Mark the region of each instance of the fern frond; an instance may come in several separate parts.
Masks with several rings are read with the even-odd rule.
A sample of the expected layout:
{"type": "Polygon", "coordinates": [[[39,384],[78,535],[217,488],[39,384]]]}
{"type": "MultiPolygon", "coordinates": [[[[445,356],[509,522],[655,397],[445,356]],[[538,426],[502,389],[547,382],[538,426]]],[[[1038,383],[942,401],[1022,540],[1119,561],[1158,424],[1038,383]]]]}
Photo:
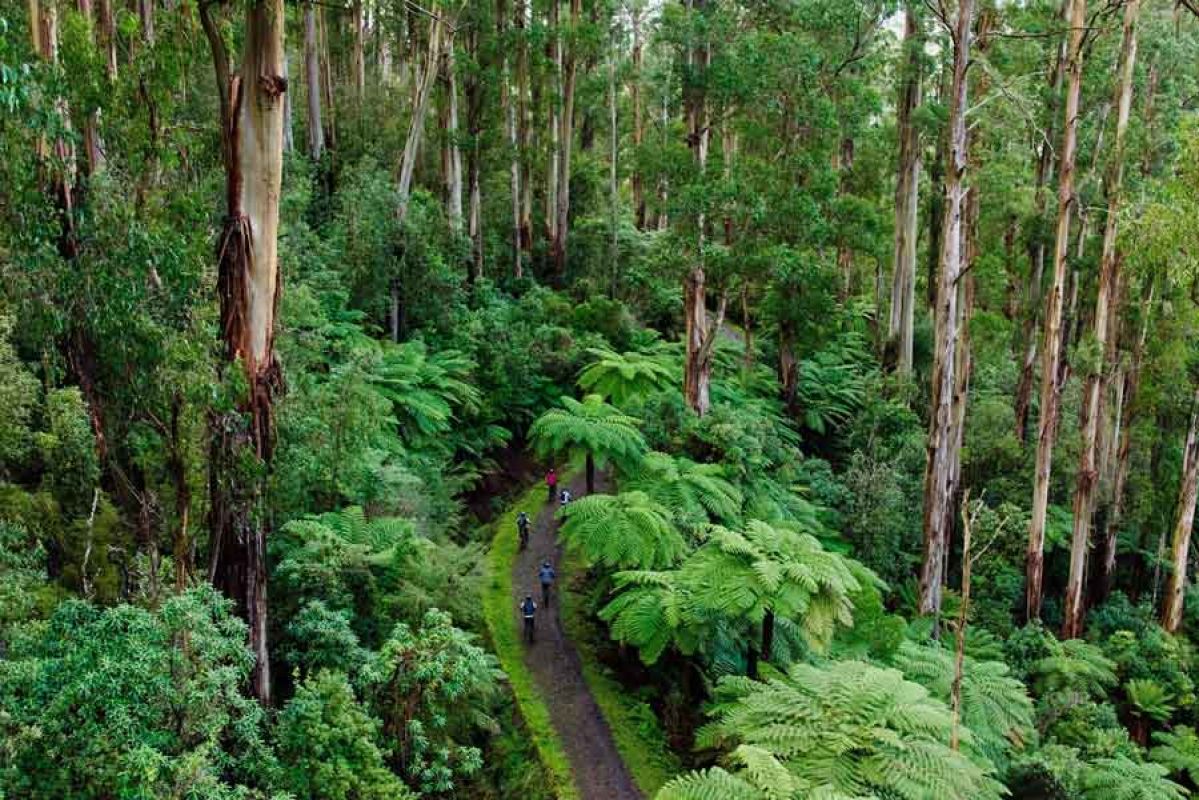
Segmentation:
{"type": "Polygon", "coordinates": [[[1113,758],[1100,759],[1086,766],[1082,777],[1083,795],[1086,800],[1181,800],[1189,794],[1183,787],[1167,779],[1168,770],[1159,764],[1135,762],[1126,757],[1120,756],[1113,758]]]}
{"type": "Polygon", "coordinates": [[[617,406],[625,406],[632,400],[666,388],[678,382],[676,361],[660,354],[650,354],[632,351],[621,354],[605,349],[589,348],[587,352],[595,359],[581,371],[577,383],[585,391],[607,397],[617,406]]]}
{"type": "Polygon", "coordinates": [[[1199,785],[1199,736],[1191,726],[1178,726],[1171,731],[1153,733],[1155,745],[1150,752],[1150,758],[1155,762],[1169,769],[1172,774],[1188,776],[1192,784],[1199,785]]]}
{"type": "Polygon", "coordinates": [[[646,443],[638,428],[640,420],[624,414],[614,407],[604,402],[600,396],[592,394],[581,401],[565,396],[560,399],[561,407],[548,410],[535,420],[530,429],[530,436],[537,451],[544,456],[567,452],[578,452],[591,455],[601,465],[609,461],[624,464],[633,463],[646,452],[646,443]]]}
{"type": "Polygon", "coordinates": [[[948,708],[918,685],[904,679],[899,672],[852,660],[822,666],[795,664],[786,675],[761,682],[742,679],[723,679],[717,689],[713,721],[700,731],[696,741],[702,746],[734,746],[727,761],[734,770],[726,775],[741,782],[730,784],[722,774],[716,784],[703,772],[680,779],[672,785],[704,787],[749,786],[769,798],[767,786],[779,790],[782,797],[888,797],[918,800],[935,797],[967,800],[1002,798],[1006,790],[993,778],[994,766],[975,750],[952,751],[947,744],[952,723],[948,708]]]}
{"type": "Polygon", "coordinates": [[[614,495],[599,494],[582,498],[564,507],[559,513],[562,520],[561,535],[567,546],[580,550],[590,564],[619,568],[652,569],[669,566],[679,561],[686,552],[686,544],[668,518],[668,512],[643,492],[630,491],[614,495]]]}
{"type": "MultiPolygon", "coordinates": [[[[980,661],[967,657],[964,662],[962,689],[962,723],[973,733],[977,747],[995,764],[1004,764],[1012,750],[1022,748],[1034,736],[1034,715],[1031,701],[1023,684],[1011,676],[1006,665],[1000,662],[980,661]]],[[[954,675],[954,653],[936,644],[919,644],[905,640],[894,655],[894,664],[908,679],[925,687],[931,694],[944,702],[949,703],[954,675]]]]}

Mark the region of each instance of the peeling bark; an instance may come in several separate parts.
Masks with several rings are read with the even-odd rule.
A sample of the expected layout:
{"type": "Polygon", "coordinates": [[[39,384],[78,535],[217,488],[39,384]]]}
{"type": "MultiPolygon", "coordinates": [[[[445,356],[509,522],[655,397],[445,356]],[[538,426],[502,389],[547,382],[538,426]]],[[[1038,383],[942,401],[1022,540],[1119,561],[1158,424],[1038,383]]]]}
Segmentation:
{"type": "MultiPolygon", "coordinates": [[[[437,67],[442,49],[443,28],[445,24],[442,17],[438,16],[431,20],[427,53],[417,92],[417,100],[414,106],[406,142],[401,159],[400,174],[397,189],[398,218],[401,222],[406,218],[417,158],[423,137],[424,123],[434,83],[438,73],[437,67]]],[[[452,41],[446,45],[452,46],[452,41]]]]}
{"type": "Polygon", "coordinates": [[[212,412],[210,423],[211,449],[210,474],[211,581],[234,601],[249,625],[250,647],[256,657],[251,689],[262,703],[269,703],[271,685],[267,641],[266,531],[261,504],[273,448],[273,400],[282,387],[281,371],[274,352],[274,325],[280,289],[277,255],[278,224],[282,171],[283,109],[284,0],[257,0],[247,5],[241,72],[233,75],[223,41],[207,5],[201,4],[201,18],[212,52],[220,100],[222,152],[226,175],[226,219],[217,247],[220,329],[228,368],[243,370],[246,390],[233,413],[212,412]]]}
{"type": "Polygon", "coordinates": [[[529,44],[527,35],[529,6],[527,0],[517,0],[515,7],[515,24],[517,32],[517,70],[516,90],[517,94],[516,111],[519,130],[519,140],[515,156],[520,161],[520,207],[518,228],[521,248],[526,253],[532,250],[532,211],[533,197],[531,167],[529,156],[532,151],[531,143],[533,132],[532,111],[530,99],[529,44]]]}
{"type": "MultiPolygon", "coordinates": [[[[839,299],[844,303],[849,297],[853,289],[853,249],[847,238],[842,237],[837,245],[837,264],[841,279],[839,290],[839,299]]],[[[853,137],[846,136],[842,138],[836,161],[837,170],[840,174],[837,193],[839,199],[849,194],[849,177],[853,167],[855,146],[853,137]]]]}
{"type": "Polygon", "coordinates": [[[308,154],[313,161],[320,161],[325,145],[321,108],[321,83],[320,50],[314,2],[309,1],[304,8],[304,24],[305,28],[304,49],[307,102],[308,154]]]}
{"type": "MultiPolygon", "coordinates": [[[[641,33],[642,9],[638,7],[630,10],[630,18],[632,33],[632,49],[631,53],[632,73],[630,80],[630,97],[633,118],[632,133],[632,142],[637,161],[644,139],[644,117],[641,82],[641,77],[643,62],[643,46],[641,33]]],[[[645,230],[647,223],[647,212],[642,175],[639,169],[635,166],[630,177],[635,223],[638,230],[645,230]]]]}
{"type": "Polygon", "coordinates": [[[1082,44],[1086,21],[1085,0],[1069,0],[1069,43],[1067,67],[1068,82],[1063,127],[1063,137],[1059,165],[1058,214],[1053,263],[1053,281],[1046,302],[1039,419],[1032,506],[1026,557],[1026,609],[1029,620],[1039,618],[1042,600],[1043,552],[1049,493],[1050,475],[1060,396],[1063,332],[1063,308],[1071,217],[1075,207],[1074,184],[1082,63],[1082,44]]]}
{"type": "Polygon", "coordinates": [[[1117,312],[1120,258],[1116,250],[1117,221],[1121,203],[1125,141],[1130,112],[1137,45],[1136,26],[1140,0],[1128,0],[1124,10],[1123,36],[1115,97],[1117,115],[1114,148],[1105,179],[1108,204],[1105,223],[1093,330],[1100,363],[1092,364],[1085,380],[1081,418],[1082,449],[1076,482],[1070,568],[1066,592],[1063,637],[1074,638],[1082,635],[1085,611],[1083,592],[1099,469],[1098,462],[1100,423],[1104,412],[1102,404],[1106,386],[1105,363],[1111,355],[1109,336],[1112,314],[1117,312]]]}
{"type": "Polygon", "coordinates": [[[899,375],[910,375],[913,367],[913,339],[918,228],[919,180],[921,156],[918,132],[913,118],[920,105],[921,85],[920,64],[923,39],[913,5],[910,1],[905,8],[904,46],[905,50],[904,76],[897,108],[899,144],[893,242],[893,271],[888,338],[889,361],[899,375]]]}
{"type": "Polygon", "coordinates": [[[509,149],[509,183],[511,202],[511,227],[510,238],[513,275],[516,279],[523,278],[521,214],[522,210],[521,165],[518,124],[518,110],[520,98],[513,98],[507,43],[505,39],[507,16],[504,0],[497,0],[497,32],[501,41],[501,67],[500,90],[501,107],[505,125],[506,143],[509,149]]]}
{"type": "Polygon", "coordinates": [[[1142,327],[1134,348],[1129,366],[1124,375],[1122,391],[1122,412],[1119,421],[1114,473],[1111,495],[1111,504],[1105,524],[1102,568],[1095,602],[1100,602],[1109,595],[1114,584],[1119,527],[1122,522],[1129,469],[1132,440],[1132,422],[1137,409],[1136,402],[1145,347],[1152,317],[1155,288],[1151,281],[1142,305],[1142,327]]]}
{"type": "Polygon", "coordinates": [[[461,151],[459,140],[459,115],[457,81],[453,45],[445,49],[442,60],[446,95],[446,172],[447,214],[450,230],[454,233],[460,233],[463,226],[463,175],[461,151]]]}
{"type": "Polygon", "coordinates": [[[1199,493],[1199,390],[1195,390],[1191,418],[1184,450],[1182,475],[1177,504],[1171,542],[1171,571],[1167,581],[1161,619],[1162,626],[1168,633],[1176,633],[1181,624],[1187,578],[1188,555],[1196,508],[1196,500],[1199,493]]]}
{"type": "Polygon", "coordinates": [[[549,33],[547,48],[547,56],[552,68],[548,127],[550,135],[549,162],[546,171],[545,212],[545,234],[551,245],[551,255],[556,254],[558,216],[557,212],[559,187],[561,150],[559,141],[561,133],[562,78],[563,66],[560,15],[560,0],[549,0],[547,22],[549,33]]]}
{"type": "MultiPolygon", "coordinates": [[[[727,292],[722,293],[714,325],[708,326],[706,310],[706,278],[703,262],[706,221],[703,210],[697,214],[695,263],[689,270],[683,282],[683,297],[685,330],[684,399],[688,406],[702,417],[710,408],[710,385],[713,347],[727,307],[727,292]]],[[[683,88],[689,141],[700,176],[705,172],[708,158],[710,135],[709,109],[702,88],[693,85],[683,88]]],[[[686,58],[690,69],[694,75],[705,74],[711,63],[710,43],[704,41],[689,45],[686,58]]],[[[689,10],[702,14],[707,0],[688,0],[689,10]]]]}
{"type": "Polygon", "coordinates": [[[944,205],[935,312],[934,361],[932,377],[932,409],[924,480],[923,557],[920,575],[919,611],[923,614],[940,615],[945,561],[955,493],[953,482],[954,463],[959,442],[954,423],[954,397],[958,384],[960,334],[959,285],[963,272],[963,219],[967,189],[964,183],[968,162],[966,115],[968,91],[967,68],[969,62],[974,5],[973,0],[961,0],[954,25],[952,79],[950,95],[944,205]]]}
{"type": "Polygon", "coordinates": [[[355,95],[359,105],[359,113],[361,113],[361,106],[365,91],[365,62],[364,45],[365,29],[363,15],[363,0],[353,0],[351,11],[351,22],[353,26],[353,63],[353,79],[355,95]]]}

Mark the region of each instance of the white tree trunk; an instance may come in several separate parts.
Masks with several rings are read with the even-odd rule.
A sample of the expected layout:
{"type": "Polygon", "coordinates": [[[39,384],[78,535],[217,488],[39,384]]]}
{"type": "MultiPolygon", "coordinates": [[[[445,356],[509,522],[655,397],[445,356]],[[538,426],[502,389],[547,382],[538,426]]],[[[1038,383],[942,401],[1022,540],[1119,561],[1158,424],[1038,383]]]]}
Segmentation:
{"type": "MultiPolygon", "coordinates": [[[[557,161],[560,172],[558,179],[555,209],[556,219],[552,244],[555,270],[558,280],[563,280],[565,273],[567,239],[569,228],[570,188],[573,142],[575,94],[578,66],[577,43],[571,45],[569,56],[564,55],[562,41],[559,37],[558,52],[561,79],[561,113],[559,121],[561,129],[558,135],[558,146],[562,149],[557,161]]],[[[570,19],[572,32],[578,32],[581,12],[581,0],[570,0],[570,19]]]]}
{"type": "Polygon", "coordinates": [[[513,101],[509,78],[509,63],[506,55],[502,58],[501,83],[501,97],[505,119],[507,143],[510,149],[509,174],[511,201],[511,256],[513,264],[513,276],[519,279],[523,276],[522,251],[521,242],[522,202],[520,154],[518,138],[517,113],[519,103],[513,101]]]}
{"type": "Polygon", "coordinates": [[[559,19],[560,15],[560,0],[549,0],[548,17],[552,70],[550,112],[548,125],[551,139],[550,144],[549,163],[546,176],[545,219],[546,234],[551,243],[556,242],[558,217],[557,213],[560,172],[560,147],[563,61],[562,56],[562,42],[559,19]]]}
{"type": "Polygon", "coordinates": [[[417,157],[423,136],[424,122],[433,88],[438,72],[437,66],[441,51],[443,32],[443,18],[439,16],[431,20],[428,48],[410,124],[406,143],[402,154],[400,174],[397,190],[398,216],[401,222],[406,218],[417,157]]]}
{"type": "MultiPolygon", "coordinates": [[[[364,46],[365,28],[363,14],[363,0],[354,0],[352,7],[353,43],[353,75],[355,96],[361,105],[365,90],[365,61],[364,46]]],[[[358,112],[361,113],[361,106],[358,112]]]]}
{"type": "MultiPolygon", "coordinates": [[[[640,6],[630,10],[632,34],[632,50],[631,54],[632,70],[630,81],[630,97],[632,108],[632,143],[635,152],[639,153],[644,141],[644,115],[642,99],[642,78],[643,48],[641,32],[641,22],[644,11],[640,6]]],[[[631,186],[636,226],[640,230],[644,230],[647,224],[643,180],[640,170],[634,166],[631,178],[631,186]]]]}
{"type": "Polygon", "coordinates": [[[954,492],[953,479],[955,451],[958,442],[953,423],[953,400],[957,382],[959,332],[958,285],[963,269],[962,229],[966,190],[964,180],[968,161],[966,120],[968,85],[966,72],[969,61],[974,0],[961,0],[953,32],[953,66],[949,113],[949,148],[946,173],[934,340],[934,365],[932,379],[932,410],[924,484],[923,559],[920,577],[920,613],[938,615],[941,607],[943,576],[954,492]]]}
{"type": "Polygon", "coordinates": [[[609,41],[608,74],[609,134],[610,142],[609,171],[610,221],[611,234],[610,245],[611,278],[610,295],[615,297],[619,281],[619,239],[618,235],[619,211],[618,177],[619,155],[619,139],[615,51],[617,46],[614,41],[609,41]]]}
{"type": "Polygon", "coordinates": [[[445,56],[446,85],[448,106],[447,130],[449,159],[447,175],[447,215],[451,232],[460,233],[463,226],[463,175],[461,150],[458,139],[459,127],[459,112],[454,50],[452,46],[446,49],[445,56]]]}
{"type": "Polygon", "coordinates": [[[1028,619],[1039,618],[1043,592],[1043,552],[1053,451],[1060,394],[1060,364],[1063,336],[1063,310],[1071,217],[1075,205],[1074,185],[1082,62],[1082,42],[1086,24],[1085,0],[1069,0],[1069,43],[1067,67],[1068,83],[1059,166],[1058,213],[1053,262],[1053,281],[1046,302],[1037,446],[1031,514],[1026,559],[1026,606],[1028,619]]]}
{"type": "Polygon", "coordinates": [[[1085,382],[1081,415],[1082,448],[1076,483],[1070,568],[1066,592],[1063,636],[1071,638],[1081,636],[1084,620],[1083,592],[1093,516],[1095,491],[1099,476],[1098,459],[1100,423],[1103,416],[1101,401],[1106,383],[1103,377],[1109,350],[1109,332],[1112,314],[1115,309],[1119,284],[1119,257],[1116,251],[1117,223],[1121,200],[1124,147],[1130,112],[1137,43],[1136,26],[1140,0],[1127,0],[1124,13],[1123,36],[1115,98],[1117,117],[1114,147],[1105,182],[1108,205],[1105,223],[1094,325],[1097,363],[1091,364],[1085,382]]]}
{"type": "Polygon", "coordinates": [[[888,338],[889,345],[894,349],[895,368],[900,375],[909,375],[912,369],[915,292],[915,276],[917,252],[920,158],[919,137],[913,117],[920,104],[921,85],[920,68],[921,54],[917,48],[922,39],[914,9],[909,2],[906,9],[904,41],[906,74],[901,88],[898,109],[899,149],[895,207],[893,255],[893,273],[888,338]]]}
{"type": "MultiPolygon", "coordinates": [[[[285,153],[292,153],[294,150],[294,136],[292,98],[292,92],[284,92],[284,118],[283,149],[285,153]]],[[[290,74],[289,59],[285,56],[283,61],[284,73],[284,79],[290,85],[290,74]]]]}
{"type": "Polygon", "coordinates": [[[235,601],[248,622],[250,645],[256,660],[252,681],[254,694],[265,704],[270,699],[270,669],[267,645],[266,533],[261,516],[262,482],[242,475],[246,458],[268,463],[272,454],[272,400],[281,383],[273,346],[279,288],[277,248],[284,128],[284,0],[256,0],[247,4],[245,34],[241,70],[233,75],[221,33],[203,5],[200,16],[212,50],[220,93],[223,155],[226,173],[226,221],[219,248],[218,283],[221,328],[228,366],[241,366],[246,376],[246,395],[240,402],[239,414],[217,423],[213,433],[216,438],[211,518],[213,522],[210,578],[235,601]],[[238,421],[243,414],[251,420],[248,430],[238,421]]]}
{"type": "Polygon", "coordinates": [[[314,160],[320,160],[324,150],[324,130],[321,115],[321,88],[319,42],[314,4],[310,2],[304,6],[304,16],[305,36],[304,43],[305,65],[305,74],[307,101],[308,155],[314,160]]]}
{"type": "Polygon", "coordinates": [[[1181,624],[1187,578],[1188,555],[1196,508],[1196,499],[1199,494],[1199,390],[1195,392],[1192,414],[1184,451],[1182,478],[1180,486],[1172,538],[1171,572],[1168,579],[1162,615],[1162,626],[1170,633],[1176,633],[1181,624]]]}
{"type": "Polygon", "coordinates": [[[155,31],[154,0],[138,0],[138,9],[142,32],[142,37],[144,42],[149,45],[154,45],[156,35],[155,31]]]}

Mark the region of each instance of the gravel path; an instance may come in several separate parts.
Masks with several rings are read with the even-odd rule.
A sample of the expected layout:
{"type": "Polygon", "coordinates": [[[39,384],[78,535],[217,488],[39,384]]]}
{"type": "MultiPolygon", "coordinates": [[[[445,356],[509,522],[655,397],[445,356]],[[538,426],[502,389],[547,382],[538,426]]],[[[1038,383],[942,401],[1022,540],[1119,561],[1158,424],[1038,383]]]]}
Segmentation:
{"type": "MultiPolygon", "coordinates": [[[[548,557],[562,579],[560,565],[561,548],[557,541],[557,523],[553,515],[557,507],[556,502],[546,507],[534,521],[529,547],[517,555],[512,580],[514,624],[521,626],[519,603],[529,593],[538,602],[536,642],[526,646],[525,665],[533,675],[567,755],[582,800],[643,800],[618,752],[610,731],[584,680],[578,654],[562,629],[556,595],[548,609],[542,607],[537,572],[539,564],[548,557]]],[[[584,481],[580,478],[569,486],[576,498],[584,494],[584,481]]],[[[597,476],[598,482],[602,491],[602,476],[597,476]]]]}

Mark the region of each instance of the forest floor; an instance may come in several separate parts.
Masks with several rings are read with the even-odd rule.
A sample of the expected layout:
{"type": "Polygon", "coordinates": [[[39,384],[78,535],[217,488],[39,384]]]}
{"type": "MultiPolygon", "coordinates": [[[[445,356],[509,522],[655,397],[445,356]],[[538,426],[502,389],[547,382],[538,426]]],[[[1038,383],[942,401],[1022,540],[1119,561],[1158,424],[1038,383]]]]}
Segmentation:
{"type": "MultiPolygon", "coordinates": [[[[564,630],[560,619],[557,586],[549,608],[540,607],[541,601],[537,570],[542,561],[548,559],[558,574],[558,583],[562,582],[562,550],[557,538],[558,523],[554,516],[558,503],[548,503],[534,520],[528,548],[516,555],[512,575],[512,607],[518,631],[522,624],[518,605],[525,595],[532,594],[538,605],[535,643],[525,646],[525,666],[533,676],[567,756],[582,800],[641,800],[642,796],[620,755],[608,726],[585,680],[579,655],[564,630]]],[[[581,476],[571,482],[569,488],[576,498],[585,494],[584,482],[581,476]]],[[[597,489],[602,491],[603,477],[597,475],[597,489]]]]}

